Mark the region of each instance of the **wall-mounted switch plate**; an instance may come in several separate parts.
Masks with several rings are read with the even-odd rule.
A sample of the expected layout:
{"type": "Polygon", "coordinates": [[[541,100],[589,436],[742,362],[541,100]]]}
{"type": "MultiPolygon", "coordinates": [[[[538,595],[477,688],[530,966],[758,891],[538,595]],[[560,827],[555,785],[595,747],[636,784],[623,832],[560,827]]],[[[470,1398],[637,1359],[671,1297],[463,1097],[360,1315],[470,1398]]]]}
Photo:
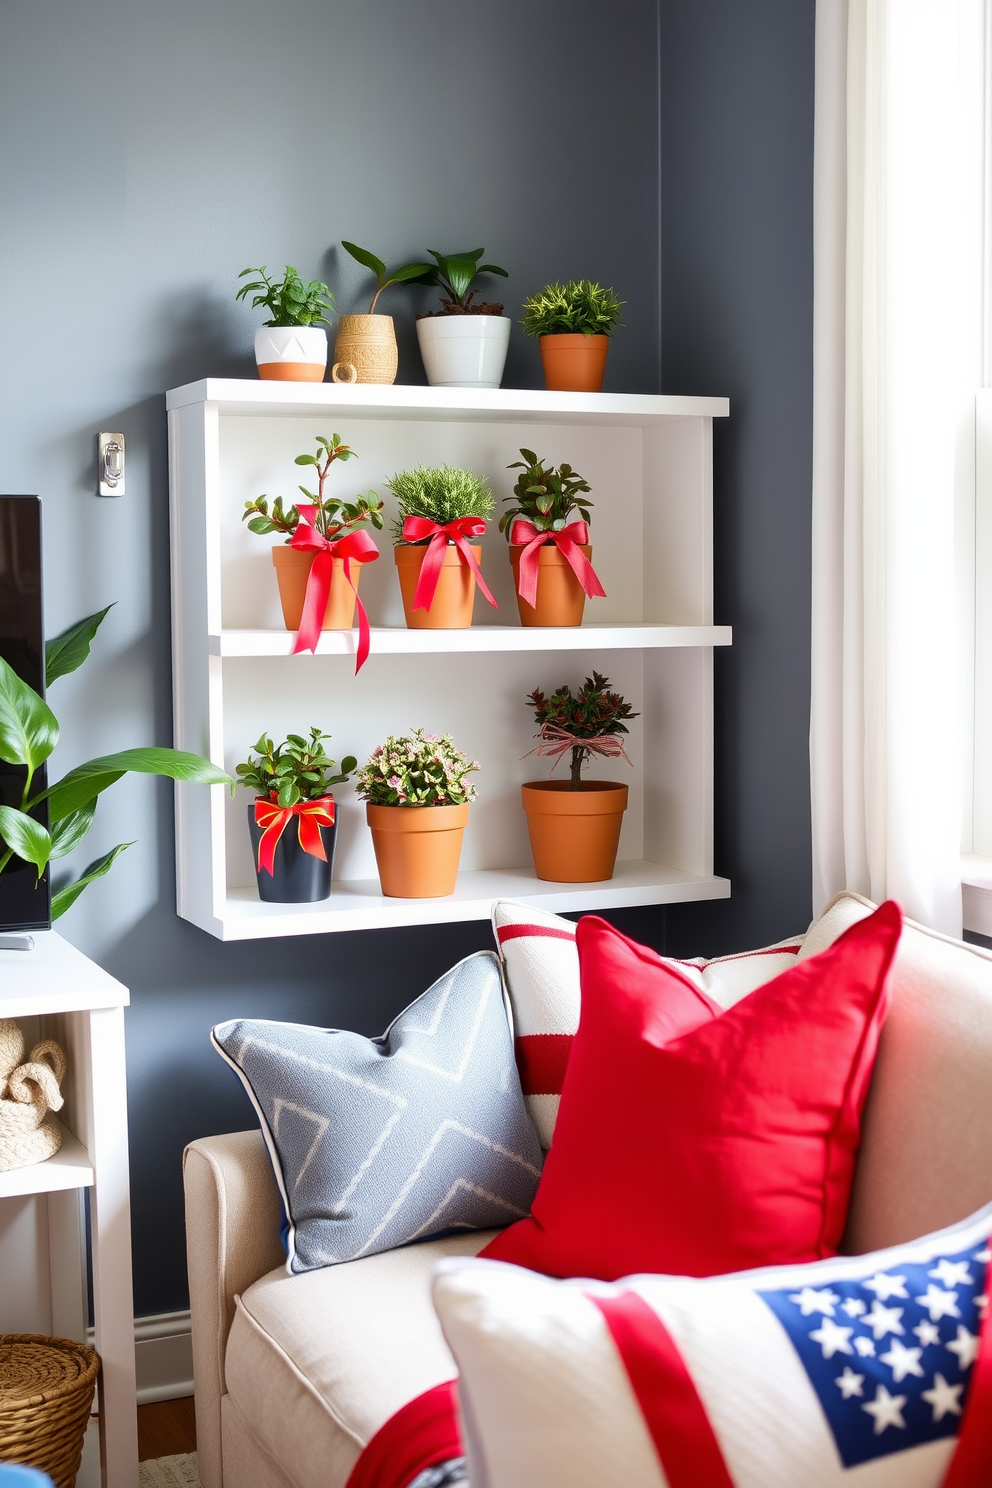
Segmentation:
{"type": "Polygon", "coordinates": [[[101,432],[99,436],[98,467],[98,495],[103,496],[121,496],[125,494],[125,442],[123,433],[101,432]]]}

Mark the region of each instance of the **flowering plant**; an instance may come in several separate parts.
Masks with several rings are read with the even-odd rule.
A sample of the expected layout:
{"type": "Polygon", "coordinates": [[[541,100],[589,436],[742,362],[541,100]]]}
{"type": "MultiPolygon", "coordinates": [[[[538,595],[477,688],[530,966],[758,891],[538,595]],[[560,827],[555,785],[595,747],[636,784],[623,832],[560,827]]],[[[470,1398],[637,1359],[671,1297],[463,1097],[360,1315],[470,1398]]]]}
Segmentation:
{"type": "Polygon", "coordinates": [[[368,761],[357,773],[356,784],[358,796],[374,805],[405,806],[432,806],[459,805],[476,799],[476,787],[465,778],[480,765],[455,748],[451,734],[439,735],[415,728],[405,737],[390,736],[374,750],[368,761]]]}

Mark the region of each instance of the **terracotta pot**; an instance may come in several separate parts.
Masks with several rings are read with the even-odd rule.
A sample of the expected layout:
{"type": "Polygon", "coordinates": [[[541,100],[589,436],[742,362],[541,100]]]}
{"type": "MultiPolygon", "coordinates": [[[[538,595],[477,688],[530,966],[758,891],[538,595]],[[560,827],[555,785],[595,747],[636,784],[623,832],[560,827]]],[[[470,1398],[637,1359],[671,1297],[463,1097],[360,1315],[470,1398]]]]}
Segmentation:
{"type": "Polygon", "coordinates": [[[628,789],[626,784],[603,781],[583,781],[579,791],[571,791],[569,781],[542,781],[524,784],[521,789],[536,873],[539,879],[558,882],[597,882],[610,879],[613,875],[623,815],[627,805],[628,789]]]}
{"type": "Polygon", "coordinates": [[[330,896],[337,824],[318,827],[326,857],[326,861],[305,852],[300,844],[297,821],[292,819],[284,830],[276,846],[272,874],[258,867],[258,850],[263,831],[254,819],[254,803],[248,806],[248,819],[259,897],[263,902],[280,903],[306,903],[322,901],[330,896]]]}
{"type": "MultiPolygon", "coordinates": [[[[559,548],[552,544],[542,546],[538,552],[538,576],[536,604],[533,608],[519,595],[519,569],[523,545],[510,545],[509,552],[520,622],[523,626],[574,627],[581,625],[586,597],[582,586],[559,548]]],[[[587,560],[591,560],[592,545],[578,545],[587,560]]]]}
{"type": "Polygon", "coordinates": [[[382,892],[387,897],[410,898],[444,897],[455,890],[463,833],[468,820],[468,804],[443,806],[379,806],[368,803],[366,807],[368,823],[371,831],[382,892]]]}
{"type": "MultiPolygon", "coordinates": [[[[272,560],[275,568],[285,626],[288,630],[295,631],[299,629],[310,570],[315,556],[313,552],[297,549],[284,545],[272,547],[272,560]]],[[[345,578],[343,559],[332,558],[332,576],[328,600],[321,630],[347,630],[353,627],[356,599],[356,594],[345,578]]],[[[350,574],[357,590],[362,564],[352,559],[350,574]]]]}
{"type": "Polygon", "coordinates": [[[602,387],[610,339],[607,335],[586,336],[580,333],[562,333],[538,337],[547,390],[586,392],[600,392],[602,387]]]}
{"type": "Polygon", "coordinates": [[[264,380],[283,380],[323,382],[327,360],[327,334],[321,327],[263,327],[256,333],[254,345],[259,377],[264,380]]]}
{"type": "Polygon", "coordinates": [[[331,370],[332,380],[336,382],[357,382],[361,384],[392,384],[395,380],[398,367],[398,354],[393,318],[379,314],[340,315],[334,350],[334,364],[331,370]]]}
{"type": "MultiPolygon", "coordinates": [[[[474,576],[453,542],[446,545],[443,564],[430,610],[413,610],[414,598],[427,545],[397,545],[394,550],[407,628],[455,629],[471,627],[476,584],[474,576]]],[[[481,557],[481,546],[472,544],[471,549],[478,563],[481,557]]]]}

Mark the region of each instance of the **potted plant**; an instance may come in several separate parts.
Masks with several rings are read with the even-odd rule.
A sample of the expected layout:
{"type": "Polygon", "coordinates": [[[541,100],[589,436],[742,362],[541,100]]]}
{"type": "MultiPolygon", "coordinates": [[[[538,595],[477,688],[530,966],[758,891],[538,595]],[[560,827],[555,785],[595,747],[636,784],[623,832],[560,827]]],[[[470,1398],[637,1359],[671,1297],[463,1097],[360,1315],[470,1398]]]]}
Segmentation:
{"type": "Polygon", "coordinates": [[[610,339],[614,329],[621,324],[620,313],[623,303],[611,289],[585,279],[548,285],[525,301],[522,324],[526,333],[538,339],[547,389],[551,390],[597,392],[601,391],[610,339]]]}
{"type": "Polygon", "coordinates": [[[476,293],[472,286],[478,276],[485,273],[508,277],[506,270],[492,264],[478,264],[484,250],[480,249],[446,256],[434,250],[428,250],[436,262],[418,281],[435,285],[442,290],[441,310],[417,317],[417,334],[428,382],[434,386],[499,388],[508,347],[511,319],[503,315],[503,303],[474,302],[476,293]]]}
{"type": "Polygon", "coordinates": [[[248,808],[248,820],[260,900],[286,904],[317,902],[330,896],[336,831],[335,801],[330,787],[346,781],[358,762],[353,755],[342,759],[340,773],[331,774],[336,764],[324,751],[324,742],[330,736],[311,726],[309,740],[294,734],[277,746],[264,734],[251,748],[247,761],[235,766],[242,785],[255,793],[255,800],[248,808]]]}
{"type": "Polygon", "coordinates": [[[565,683],[548,697],[537,688],[528,697],[541,732],[536,754],[553,757],[556,765],[565,753],[571,756],[570,780],[529,782],[521,788],[537,878],[561,882],[597,882],[613,877],[623,813],[627,805],[628,787],[622,783],[599,780],[583,781],[580,773],[592,755],[627,759],[621,736],[629,732],[625,721],[638,716],[620,694],[611,691],[608,679],[594,671],[575,694],[565,683]]]}
{"type": "MultiPolygon", "coordinates": [[[[64,857],[83,841],[92,823],[99,795],[128,772],[160,775],[183,781],[236,786],[232,777],[200,755],[163,747],[132,748],[94,759],[74,768],[58,782],[36,790],[36,776],[59,742],[59,723],[44,698],[27,684],[0,657],[0,760],[23,771],[18,804],[0,804],[0,874],[24,871],[27,864],[34,868],[37,883],[50,862],[64,857]]],[[[45,646],[45,686],[75,670],[86,660],[96,632],[111,606],[75,624],[45,646]]],[[[132,844],[124,841],[88,865],[78,879],[58,888],[50,901],[53,922],[66,912],[90,883],[106,874],[119,854],[132,844]]]]}
{"type": "Polygon", "coordinates": [[[411,628],[467,628],[471,625],[476,581],[491,606],[498,607],[478,568],[481,546],[469,543],[469,538],[481,536],[495,505],[488,480],[470,471],[446,465],[400,472],[385,483],[399,500],[399,513],[394,524],[395,556],[407,625],[411,628]]]}
{"type": "Polygon", "coordinates": [[[242,520],[258,535],[286,534],[285,544],[271,548],[286,629],[298,631],[293,651],[316,650],[321,629],[351,629],[357,607],[359,615],[359,641],[356,660],[357,673],[369,652],[370,632],[366,613],[357,592],[362,564],[377,560],[379,553],[366,527],[383,528],[382,503],[373,492],[349,502],[325,494],[325,484],[333,462],[349,460],[356,453],[334,433],[330,439],[317,435],[317,453],[297,455],[295,464],[315,467],[318,486],[316,494],[301,485],[299,489],[309,502],[284,509],[281,496],[270,507],[266,494],[246,502],[242,520]]]}
{"type": "Polygon", "coordinates": [[[376,313],[376,304],[383,291],[391,285],[423,277],[432,272],[434,266],[424,263],[409,263],[389,271],[384,261],[369,251],[347,240],[342,240],[341,246],[359,263],[376,276],[376,289],[367,314],[339,316],[331,377],[336,382],[352,382],[372,384],[393,384],[399,364],[393,317],[376,313]]]}
{"type": "Polygon", "coordinates": [[[477,796],[476,788],[466,777],[481,767],[455,748],[451,734],[438,735],[416,728],[404,737],[391,736],[375,750],[356,776],[357,794],[365,801],[382,891],[386,897],[413,898],[442,897],[454,891],[469,803],[477,796]]]}
{"type": "Polygon", "coordinates": [[[257,276],[237,290],[237,302],[253,294],[252,307],[269,309],[270,317],[255,335],[255,354],[260,378],[267,380],[323,381],[327,360],[327,336],[320,323],[328,321],[325,312],[333,308],[333,298],[326,284],[316,280],[305,283],[295,268],[286,264],[282,280],[270,280],[266,267],[244,269],[238,277],[257,276]]]}
{"type": "Polygon", "coordinates": [[[511,495],[503,500],[514,504],[500,517],[499,529],[507,537],[521,623],[526,626],[579,626],[582,620],[586,595],[604,597],[606,593],[592,567],[587,523],[592,503],[583,496],[591,490],[585,479],[567,463],[549,467],[532,451],[520,448],[523,459],[507,467],[522,470],[511,495]]]}

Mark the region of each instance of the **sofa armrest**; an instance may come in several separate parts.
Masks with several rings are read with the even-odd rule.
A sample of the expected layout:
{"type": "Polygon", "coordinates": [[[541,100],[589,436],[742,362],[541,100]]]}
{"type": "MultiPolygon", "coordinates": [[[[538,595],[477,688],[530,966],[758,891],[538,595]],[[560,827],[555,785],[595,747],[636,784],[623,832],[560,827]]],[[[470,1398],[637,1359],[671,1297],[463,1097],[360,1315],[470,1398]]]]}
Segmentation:
{"type": "Polygon", "coordinates": [[[188,1266],[199,1474],[203,1488],[222,1488],[221,1425],[221,1399],[226,1391],[224,1365],[227,1341],[235,1309],[235,1297],[260,1277],[286,1261],[280,1237],[281,1202],[261,1133],[257,1130],[199,1139],[188,1145],[184,1155],[184,1175],[188,1266]]]}

